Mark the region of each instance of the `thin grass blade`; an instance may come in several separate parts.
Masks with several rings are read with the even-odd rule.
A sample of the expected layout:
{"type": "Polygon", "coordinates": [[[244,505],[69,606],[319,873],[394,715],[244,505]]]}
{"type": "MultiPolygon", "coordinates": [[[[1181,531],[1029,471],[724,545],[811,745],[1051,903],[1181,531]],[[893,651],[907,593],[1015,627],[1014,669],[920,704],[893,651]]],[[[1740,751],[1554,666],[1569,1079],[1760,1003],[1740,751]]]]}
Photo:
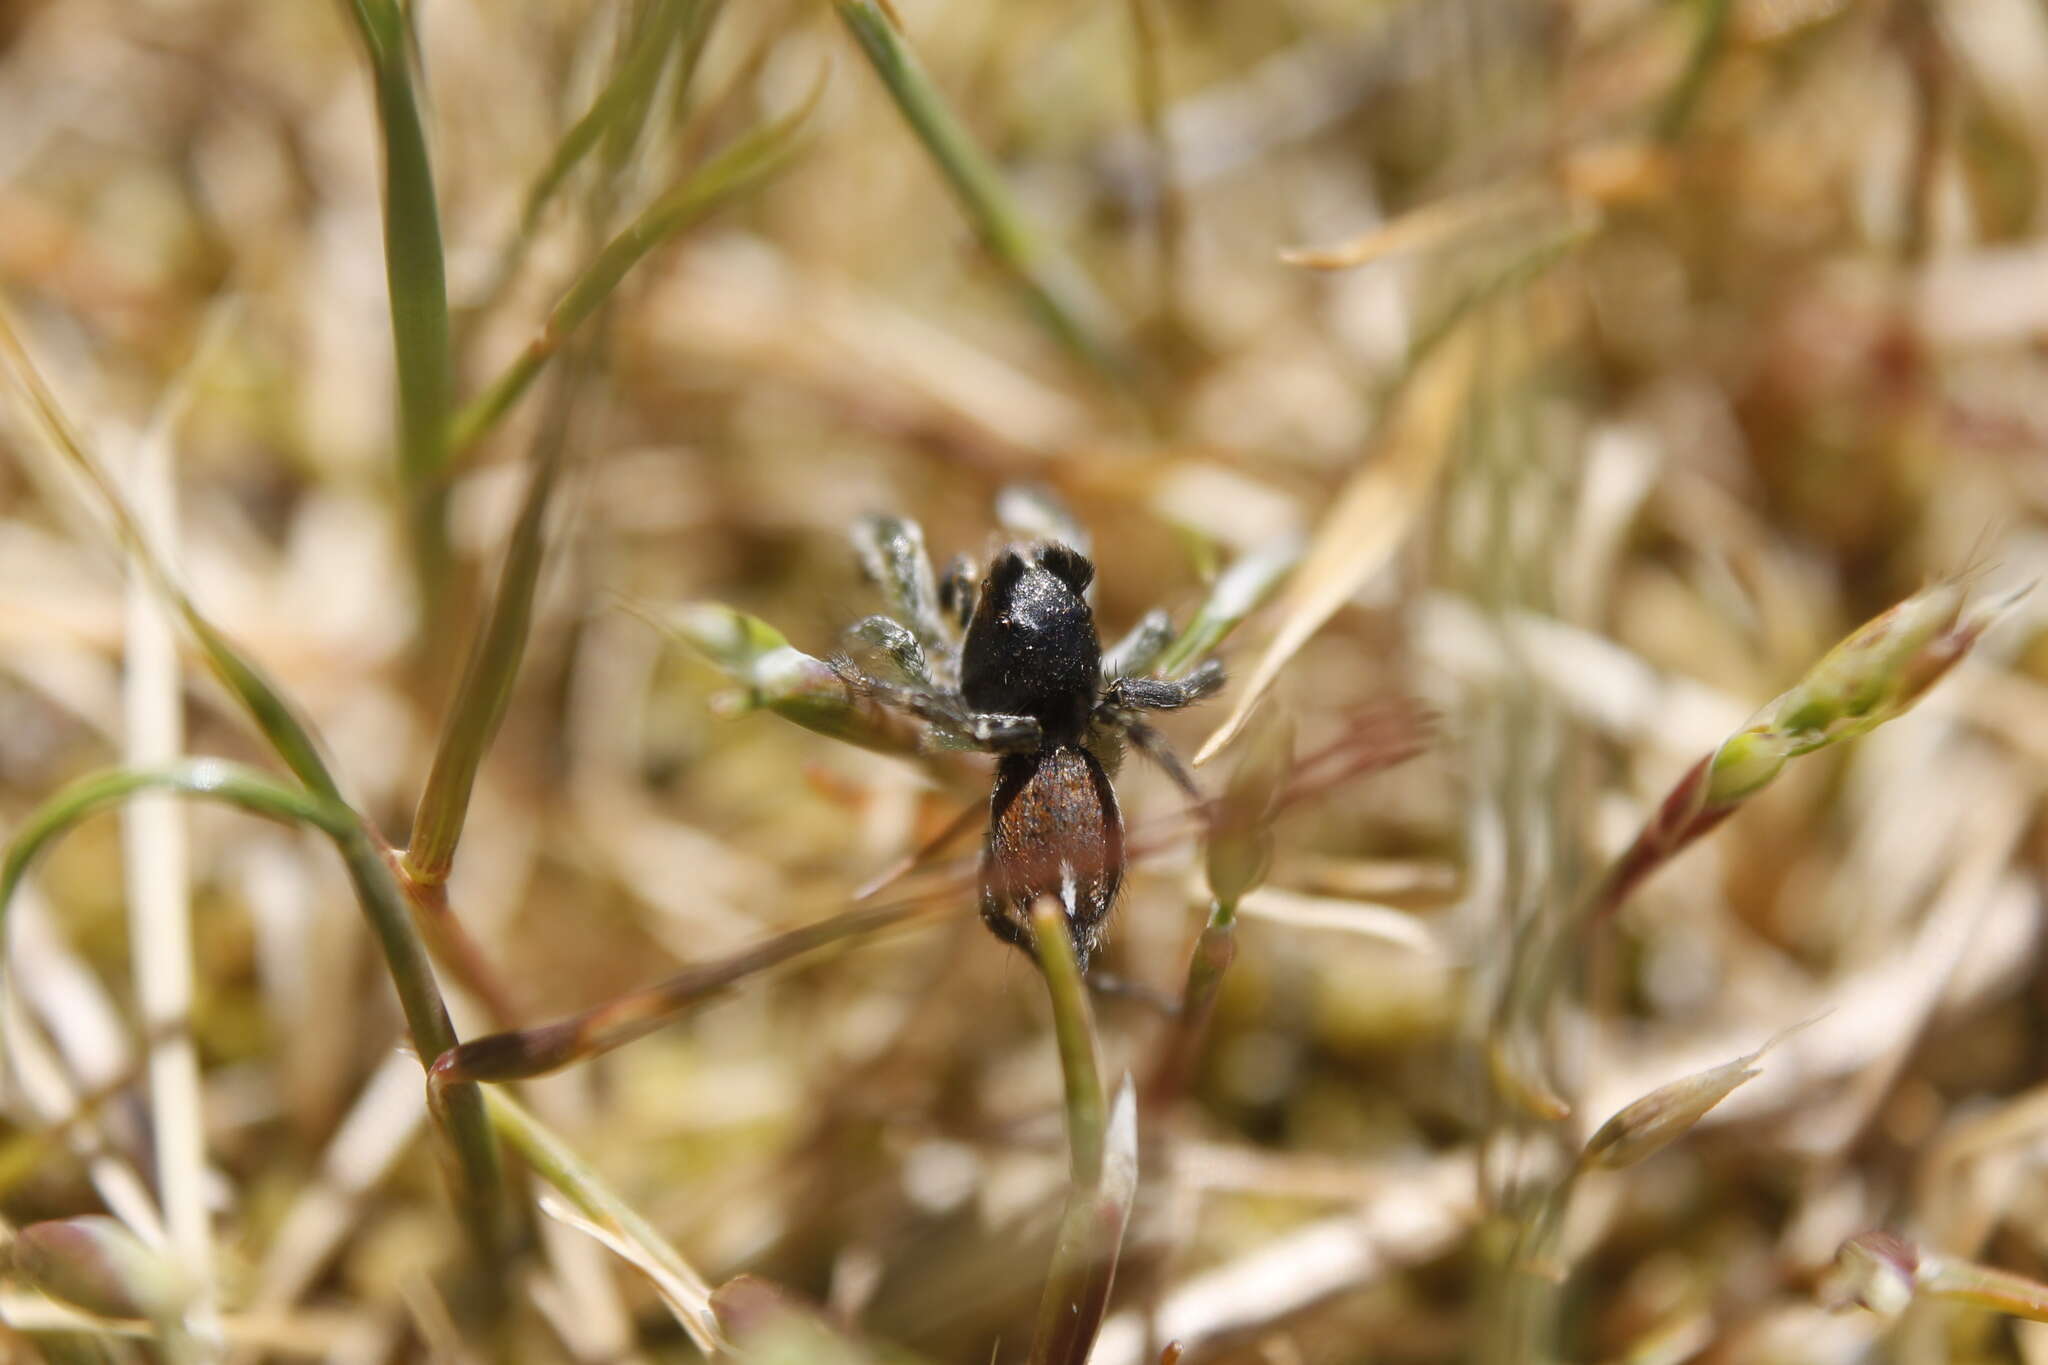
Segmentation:
{"type": "Polygon", "coordinates": [[[414,76],[417,61],[407,11],[395,0],[356,0],[350,5],[370,58],[384,158],[384,228],[387,278],[398,384],[399,474],[408,505],[416,564],[431,622],[444,589],[449,557],[446,522],[447,488],[441,476],[447,455],[447,421],[454,394],[452,343],[437,195],[414,76]]]}
{"type": "Polygon", "coordinates": [[[118,541],[174,609],[203,652],[216,675],[241,704],[290,770],[315,794],[339,803],[340,793],[310,733],[261,670],[206,619],[184,591],[96,455],[79,436],[22,343],[9,310],[0,305],[0,354],[4,354],[8,374],[34,422],[60,461],[85,479],[110,519],[118,541]]]}
{"type": "Polygon", "coordinates": [[[1262,606],[1302,557],[1302,545],[1293,537],[1286,537],[1241,556],[1217,577],[1208,596],[1185,631],[1173,640],[1156,662],[1162,676],[1175,677],[1210,654],[1245,618],[1262,606]]]}
{"type": "Polygon", "coordinates": [[[1372,574],[1385,564],[1406,537],[1443,464],[1472,381],[1477,355],[1477,339],[1462,327],[1430,347],[1403,386],[1371,458],[1359,467],[1313,536],[1301,562],[1282,591],[1278,613],[1280,625],[1240,691],[1231,712],[1203,744],[1192,761],[1198,765],[1210,759],[1236,736],[1260,699],[1292,657],[1372,574]]]}
{"type": "Polygon", "coordinates": [[[50,845],[82,821],[146,791],[163,791],[226,802],[252,813],[291,824],[307,825],[331,834],[352,828],[354,817],[346,809],[246,767],[221,759],[199,758],[152,768],[124,768],[93,774],[68,784],[30,813],[9,844],[0,871],[0,917],[30,866],[50,845]]]}
{"type": "Polygon", "coordinates": [[[530,187],[522,213],[521,235],[529,234],[566,179],[600,141],[630,141],[640,129],[669,58],[693,36],[701,39],[716,0],[655,0],[641,21],[617,70],[584,112],[561,137],[543,170],[530,187]]]}
{"type": "Polygon", "coordinates": [[[465,452],[498,424],[565,343],[609,297],[628,272],[656,248],[731,201],[768,180],[792,163],[802,144],[801,134],[823,90],[822,80],[797,110],[741,137],[679,185],[662,195],[601,249],[555,306],[543,328],[514,362],[481,395],[455,415],[449,435],[450,449],[465,452]]]}
{"type": "Polygon", "coordinates": [[[710,1284],[649,1222],[606,1185],[567,1143],[504,1093],[492,1091],[486,1099],[491,1127],[531,1166],[535,1174],[565,1196],[609,1246],[652,1277],[693,1341],[708,1357],[716,1358],[727,1348],[711,1304],[710,1284]]]}
{"type": "Polygon", "coordinates": [[[1133,367],[1104,301],[1076,265],[1047,242],[1030,222],[1008,184],[941,93],[878,0],[835,0],[835,7],[903,115],[940,170],[989,254],[1016,278],[1036,316],[1056,340],[1082,361],[1113,377],[1128,377],[1133,367]]]}
{"type": "Polygon", "coordinates": [[[828,945],[887,929],[933,909],[929,901],[908,901],[842,914],[771,937],[725,957],[702,963],[651,987],[634,991],[555,1022],[473,1038],[439,1055],[430,1072],[434,1087],[477,1082],[501,1082],[538,1077],[624,1046],[682,1018],[745,979],[828,945]]]}
{"type": "Polygon", "coordinates": [[[1042,1299],[1031,1359],[1034,1365],[1085,1365],[1104,1319],[1138,1185],[1139,1159],[1136,1095],[1127,1075],[1111,1104],[1098,1178],[1091,1187],[1074,1186],[1064,1213],[1042,1299]]]}
{"type": "Polygon", "coordinates": [[[461,683],[446,715],[439,743],[415,812],[411,837],[402,864],[408,877],[422,886],[437,887],[446,882],[463,831],[477,771],[498,730],[510,700],[530,631],[533,604],[545,558],[545,523],[553,491],[557,485],[568,442],[570,384],[557,386],[548,420],[538,438],[527,493],[505,555],[496,592],[472,645],[461,683]]]}

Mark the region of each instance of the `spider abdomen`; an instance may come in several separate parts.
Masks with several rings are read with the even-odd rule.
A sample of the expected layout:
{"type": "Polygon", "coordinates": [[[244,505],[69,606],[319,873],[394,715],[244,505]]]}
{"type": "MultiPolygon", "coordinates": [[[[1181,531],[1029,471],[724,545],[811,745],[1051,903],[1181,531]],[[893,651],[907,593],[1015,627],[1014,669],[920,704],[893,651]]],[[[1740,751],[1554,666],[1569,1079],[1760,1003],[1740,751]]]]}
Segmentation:
{"type": "Polygon", "coordinates": [[[982,873],[981,914],[997,936],[1032,952],[1031,906],[1041,897],[1052,897],[1065,913],[1077,960],[1083,969],[1102,935],[1121,882],[1124,858],[1123,824],[1108,775],[1094,755],[1077,745],[1059,745],[1034,754],[1009,755],[1000,760],[991,801],[991,820],[982,873]]]}

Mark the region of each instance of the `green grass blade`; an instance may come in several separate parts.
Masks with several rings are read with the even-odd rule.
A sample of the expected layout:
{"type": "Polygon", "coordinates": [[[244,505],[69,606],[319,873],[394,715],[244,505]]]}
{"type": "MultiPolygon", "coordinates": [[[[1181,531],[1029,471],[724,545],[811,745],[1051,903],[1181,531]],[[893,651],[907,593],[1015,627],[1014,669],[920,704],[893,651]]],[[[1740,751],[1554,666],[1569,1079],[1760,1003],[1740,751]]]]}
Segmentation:
{"type": "Polygon", "coordinates": [[[1070,1143],[1071,1175],[1075,1187],[1092,1187],[1100,1178],[1104,1153],[1106,1118],[1092,1013],[1062,910],[1048,897],[1031,907],[1034,937],[1040,967],[1048,988],[1064,1082],[1065,1106],[1070,1143]]]}
{"type": "Polygon", "coordinates": [[[451,450],[462,453],[496,426],[570,337],[604,303],[627,273],[655,248],[788,166],[800,146],[800,133],[823,88],[819,86],[797,111],[744,135],[683,182],[662,195],[601,249],[556,305],[540,333],[498,379],[455,416],[449,440],[451,450]]]}
{"type": "Polygon", "coordinates": [[[1061,344],[1086,363],[1121,379],[1133,368],[1102,299],[1076,265],[1046,242],[1031,224],[1005,180],[938,89],[877,0],[833,0],[837,10],[903,115],[942,173],[987,251],[1017,279],[1036,316],[1061,344]]]}
{"type": "Polygon", "coordinates": [[[1032,1365],[1086,1365],[1107,1309],[1138,1184],[1137,1104],[1132,1084],[1127,1076],[1109,1109],[1102,1163],[1094,1184],[1070,1190],[1042,1297],[1031,1355],[1032,1365]]]}
{"type": "Polygon", "coordinates": [[[453,701],[416,812],[403,870],[417,883],[433,887],[446,881],[462,833],[478,768],[501,723],[513,689],[530,630],[533,602],[545,556],[544,527],[553,489],[557,484],[566,449],[569,398],[566,386],[557,392],[550,418],[540,436],[531,481],[509,544],[495,597],[473,643],[464,675],[453,701]]]}
{"type": "Polygon", "coordinates": [[[449,556],[446,521],[447,488],[441,477],[447,456],[447,421],[454,394],[451,333],[437,195],[414,78],[414,53],[407,16],[396,0],[354,0],[351,9],[369,51],[384,155],[384,237],[398,387],[399,475],[407,499],[415,559],[430,621],[443,591],[449,556]]]}
{"type": "MultiPolygon", "coordinates": [[[[96,456],[84,445],[26,352],[4,307],[0,307],[0,355],[33,420],[59,458],[83,477],[98,496],[120,542],[174,608],[219,676],[322,810],[348,812],[343,825],[322,824],[335,839],[381,946],[424,1066],[456,1041],[431,968],[411,921],[395,865],[387,863],[382,846],[344,801],[308,729],[300,722],[279,691],[198,610],[159,557],[96,456]]],[[[495,1150],[474,1091],[459,1091],[441,1117],[462,1169],[461,1197],[481,1247],[493,1253],[500,1244],[493,1211],[502,1206],[495,1150]]]]}
{"type": "Polygon", "coordinates": [[[290,770],[315,794],[339,803],[340,794],[312,736],[264,673],[201,614],[157,552],[96,455],[84,444],[22,344],[7,309],[0,307],[0,355],[34,422],[60,460],[83,477],[99,499],[123,548],[133,557],[185,624],[219,679],[238,700],[290,770]]]}
{"type": "MultiPolygon", "coordinates": [[[[394,858],[360,823],[354,823],[334,840],[358,900],[378,940],[415,1048],[424,1066],[460,1042],[440,994],[428,953],[416,930],[394,858]]],[[[453,1084],[433,1090],[436,1117],[452,1148],[458,1170],[454,1183],[458,1208],[476,1246],[489,1259],[497,1259],[507,1248],[503,1177],[496,1145],[485,1117],[481,1089],[473,1084],[453,1084]]]]}
{"type": "Polygon", "coordinates": [[[568,176],[600,141],[628,143],[643,124],[655,90],[672,51],[692,37],[701,37],[714,4],[707,0],[653,0],[615,73],[579,118],[564,133],[543,170],[529,190],[522,214],[521,235],[529,234],[568,176]]]}
{"type": "Polygon", "coordinates": [[[1112,1106],[1105,1105],[1092,1012],[1075,958],[1064,913],[1051,898],[1041,898],[1032,908],[1033,935],[1041,972],[1047,984],[1064,1081],[1064,1105],[1070,1149],[1070,1189],[1043,1294],[1030,1358],[1034,1365],[1085,1365],[1104,1315],[1137,1184],[1138,1159],[1135,1092],[1126,1076],[1112,1106]]]}
{"type": "Polygon", "coordinates": [[[565,1142],[502,1091],[493,1090],[485,1101],[491,1126],[531,1166],[535,1174],[565,1196],[586,1218],[634,1250],[634,1258],[652,1274],[658,1274],[665,1296],[678,1300],[679,1317],[695,1343],[711,1358],[719,1358],[725,1346],[712,1308],[710,1285],[650,1223],[604,1183],[594,1170],[565,1142]]]}
{"type": "Polygon", "coordinates": [[[198,758],[154,768],[121,768],[89,775],[65,786],[30,813],[9,844],[0,871],[0,920],[29,867],[52,843],[83,820],[118,805],[140,792],[156,790],[225,802],[255,814],[289,823],[309,825],[334,835],[353,826],[355,817],[345,808],[239,764],[215,758],[198,758]]]}
{"type": "Polygon", "coordinates": [[[1166,650],[1155,666],[1161,676],[1173,677],[1209,655],[1247,616],[1270,597],[1301,557],[1303,546],[1297,538],[1288,537],[1239,557],[1217,578],[1193,621],[1166,650]]]}

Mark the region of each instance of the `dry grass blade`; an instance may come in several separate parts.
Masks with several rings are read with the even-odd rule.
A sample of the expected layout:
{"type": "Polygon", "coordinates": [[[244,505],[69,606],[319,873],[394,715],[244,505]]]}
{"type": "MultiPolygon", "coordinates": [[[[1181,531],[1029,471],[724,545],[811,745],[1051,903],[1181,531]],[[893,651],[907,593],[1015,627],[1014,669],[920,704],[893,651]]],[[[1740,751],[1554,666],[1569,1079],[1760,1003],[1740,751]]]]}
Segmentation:
{"type": "Polygon", "coordinates": [[[339,803],[340,793],[313,738],[262,671],[208,621],[180,585],[95,453],[84,443],[24,347],[9,310],[0,305],[0,351],[5,353],[9,378],[28,407],[31,418],[60,462],[84,479],[111,520],[121,546],[172,607],[201,648],[220,681],[230,690],[291,771],[316,795],[339,803]]]}
{"type": "Polygon", "coordinates": [[[1526,183],[1479,191],[1428,204],[1329,247],[1284,247],[1278,255],[1282,263],[1317,270],[1339,270],[1359,267],[1395,254],[1435,247],[1480,227],[1497,226],[1503,217],[1542,208],[1554,196],[1538,184],[1526,183]]]}
{"type": "Polygon", "coordinates": [[[1230,713],[1197,751],[1193,763],[1204,764],[1233,739],[1288,661],[1368,578],[1388,561],[1415,521],[1443,463],[1475,372],[1477,340],[1468,327],[1459,327],[1428,350],[1405,382],[1370,459],[1357,470],[1317,529],[1298,567],[1282,590],[1276,609],[1277,631],[1240,689],[1230,713]]]}
{"type": "MultiPolygon", "coordinates": [[[[139,1010],[147,1037],[150,1119],[166,1225],[193,1292],[188,1321],[202,1335],[216,1330],[212,1225],[206,1198],[206,1148],[198,1060],[192,1036],[193,974],[189,856],[183,815],[166,796],[140,795],[123,810],[123,862],[129,908],[131,958],[139,1010]]],[[[131,573],[125,604],[124,758],[132,770],[176,762],[184,749],[183,688],[175,636],[143,574],[131,573]]],[[[224,313],[217,310],[192,362],[154,419],[136,456],[137,517],[167,556],[175,559],[178,523],[171,435],[192,393],[195,376],[220,334],[224,313]]]]}
{"type": "MultiPolygon", "coordinates": [[[[502,1092],[494,1091],[488,1095],[489,1120],[499,1135],[533,1167],[534,1173],[565,1196],[588,1223],[575,1223],[648,1275],[695,1344],[709,1356],[716,1357],[725,1347],[712,1306],[710,1285],[654,1227],[606,1185],[565,1142],[502,1092]]],[[[556,1218],[563,1218],[562,1211],[543,1200],[542,1208],[556,1218]]]]}
{"type": "Polygon", "coordinates": [[[430,1070],[435,1089],[474,1082],[500,1082],[537,1077],[624,1046],[674,1022],[741,981],[800,956],[841,941],[876,933],[931,911],[928,901],[906,902],[850,912],[778,935],[719,960],[698,965],[653,987],[631,993],[557,1022],[470,1039],[441,1055],[430,1070]]]}

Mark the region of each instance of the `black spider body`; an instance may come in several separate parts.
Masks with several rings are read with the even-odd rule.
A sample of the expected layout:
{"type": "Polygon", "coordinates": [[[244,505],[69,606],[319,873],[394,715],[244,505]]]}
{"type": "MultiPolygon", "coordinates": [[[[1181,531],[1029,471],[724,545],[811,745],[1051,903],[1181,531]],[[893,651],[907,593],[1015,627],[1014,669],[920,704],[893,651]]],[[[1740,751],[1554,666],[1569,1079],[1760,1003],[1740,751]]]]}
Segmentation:
{"type": "Polygon", "coordinates": [[[1091,609],[1083,595],[1094,573],[1089,560],[1065,546],[1049,545],[1029,561],[1015,550],[1005,552],[991,568],[964,636],[961,664],[961,695],[976,712],[1027,716],[1038,722],[1045,745],[1078,744],[1086,731],[1100,688],[1101,648],[1091,609]]]}
{"type": "Polygon", "coordinates": [[[935,582],[914,524],[879,517],[863,525],[861,543],[868,571],[890,594],[909,623],[873,616],[851,628],[848,640],[871,660],[872,671],[847,658],[841,668],[850,683],[925,720],[935,743],[998,754],[980,881],[980,914],[995,935],[1033,956],[1032,905],[1049,896],[1066,915],[1077,961],[1084,971],[1100,943],[1122,882],[1125,854],[1124,829],[1110,775],[1126,739],[1156,760],[1193,796],[1193,782],[1137,713],[1187,705],[1221,686],[1223,672],[1212,660],[1179,680],[1123,676],[1151,662],[1171,637],[1163,612],[1154,614],[1106,660],[1086,593],[1095,573],[1089,558],[1066,544],[1041,542],[1008,548],[997,556],[977,589],[963,562],[935,582]]]}
{"type": "Polygon", "coordinates": [[[1031,906],[1041,897],[1054,897],[1067,917],[1078,960],[1084,969],[1101,936],[1123,878],[1123,826],[1113,788],[1100,760],[1083,745],[1101,690],[1101,646],[1085,591],[1094,573],[1089,560],[1065,546],[1048,545],[1029,559],[1013,549],[999,557],[982,586],[961,650],[961,695],[976,712],[1029,717],[1038,724],[1040,744],[1029,752],[1005,755],[998,765],[981,880],[980,907],[983,919],[998,936],[1029,952],[1032,948],[1031,906]]]}

